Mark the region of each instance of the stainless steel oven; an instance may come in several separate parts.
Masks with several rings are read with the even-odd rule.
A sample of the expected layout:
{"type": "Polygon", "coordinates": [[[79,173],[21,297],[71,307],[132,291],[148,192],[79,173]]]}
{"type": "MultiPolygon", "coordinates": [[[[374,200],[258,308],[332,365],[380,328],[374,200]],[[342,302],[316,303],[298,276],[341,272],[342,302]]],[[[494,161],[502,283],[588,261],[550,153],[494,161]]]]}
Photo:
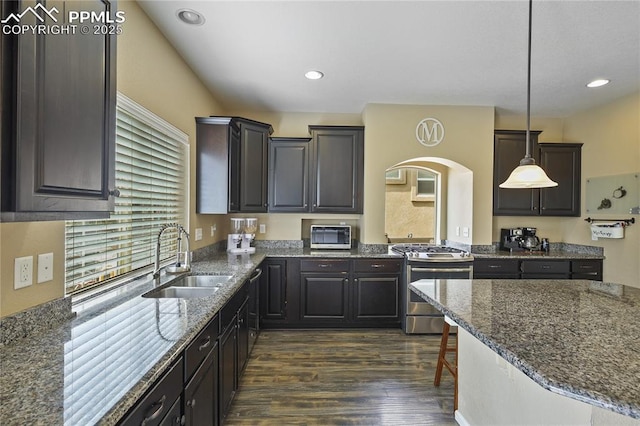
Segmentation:
{"type": "Polygon", "coordinates": [[[393,246],[392,250],[397,253],[402,253],[406,259],[406,276],[403,294],[403,328],[406,334],[422,334],[441,333],[443,325],[443,315],[430,304],[426,302],[418,295],[409,289],[409,283],[421,280],[426,280],[436,288],[437,284],[436,280],[448,278],[469,279],[473,277],[473,257],[466,251],[444,246],[422,245],[407,245],[393,246]]]}

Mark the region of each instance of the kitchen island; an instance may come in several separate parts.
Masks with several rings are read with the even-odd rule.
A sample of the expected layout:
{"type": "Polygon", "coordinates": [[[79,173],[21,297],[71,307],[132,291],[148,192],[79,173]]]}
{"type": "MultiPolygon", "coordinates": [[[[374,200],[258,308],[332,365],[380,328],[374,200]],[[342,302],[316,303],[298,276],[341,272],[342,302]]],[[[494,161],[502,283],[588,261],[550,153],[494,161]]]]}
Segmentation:
{"type": "Polygon", "coordinates": [[[455,418],[462,424],[545,424],[549,423],[598,424],[640,424],[640,289],[622,285],[583,280],[442,280],[419,280],[411,284],[412,289],[459,325],[459,408],[455,418]]]}

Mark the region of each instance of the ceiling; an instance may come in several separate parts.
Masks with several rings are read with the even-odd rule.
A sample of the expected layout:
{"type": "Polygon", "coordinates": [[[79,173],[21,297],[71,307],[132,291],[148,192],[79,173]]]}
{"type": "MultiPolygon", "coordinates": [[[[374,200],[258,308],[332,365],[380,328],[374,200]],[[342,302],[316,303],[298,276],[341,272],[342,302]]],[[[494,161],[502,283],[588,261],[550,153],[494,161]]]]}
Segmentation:
{"type": "MultiPolygon", "coordinates": [[[[270,1],[154,1],[138,2],[222,105],[229,110],[257,110],[287,112],[318,112],[361,113],[367,103],[495,106],[502,114],[524,114],[526,109],[528,1],[524,0],[490,1],[485,0],[407,1],[270,1]],[[188,25],[176,19],[177,9],[190,8],[201,13],[207,21],[201,26],[188,25]],[[308,81],[303,74],[310,69],[321,70],[326,75],[322,80],[308,81]]],[[[537,116],[560,117],[608,102],[640,89],[640,1],[538,0],[533,3],[531,114],[537,116]],[[588,89],[584,85],[595,78],[608,78],[612,83],[596,89],[588,89]]]]}

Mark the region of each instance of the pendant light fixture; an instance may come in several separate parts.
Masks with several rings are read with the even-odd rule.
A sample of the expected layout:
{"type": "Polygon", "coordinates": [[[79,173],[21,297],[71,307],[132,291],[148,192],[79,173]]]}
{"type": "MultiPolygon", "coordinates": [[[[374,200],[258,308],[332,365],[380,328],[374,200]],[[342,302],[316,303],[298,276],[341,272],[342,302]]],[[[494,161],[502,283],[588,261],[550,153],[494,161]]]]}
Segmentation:
{"type": "Polygon", "coordinates": [[[552,181],[547,175],[542,168],[537,165],[534,159],[531,155],[530,126],[530,97],[531,75],[531,45],[532,23],[532,0],[529,0],[529,21],[528,44],[528,60],[527,83],[526,149],[525,156],[520,162],[519,166],[515,168],[506,181],[499,185],[500,188],[539,188],[554,187],[558,185],[557,182],[552,181]]]}

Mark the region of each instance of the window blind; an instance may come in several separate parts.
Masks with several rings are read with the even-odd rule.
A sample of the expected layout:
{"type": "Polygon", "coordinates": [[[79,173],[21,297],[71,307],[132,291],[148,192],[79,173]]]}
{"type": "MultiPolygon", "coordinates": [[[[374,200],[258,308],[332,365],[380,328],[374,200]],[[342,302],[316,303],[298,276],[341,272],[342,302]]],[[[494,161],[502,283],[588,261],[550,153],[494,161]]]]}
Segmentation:
{"type": "MultiPolygon", "coordinates": [[[[67,295],[87,290],[138,273],[154,263],[157,235],[161,225],[170,222],[182,223],[186,228],[188,195],[188,136],[173,126],[118,92],[116,112],[116,188],[121,192],[115,201],[115,210],[108,219],[67,221],[65,225],[65,278],[67,295]]],[[[175,254],[177,236],[174,231],[166,230],[161,247],[161,260],[167,259],[175,254]]]]}

